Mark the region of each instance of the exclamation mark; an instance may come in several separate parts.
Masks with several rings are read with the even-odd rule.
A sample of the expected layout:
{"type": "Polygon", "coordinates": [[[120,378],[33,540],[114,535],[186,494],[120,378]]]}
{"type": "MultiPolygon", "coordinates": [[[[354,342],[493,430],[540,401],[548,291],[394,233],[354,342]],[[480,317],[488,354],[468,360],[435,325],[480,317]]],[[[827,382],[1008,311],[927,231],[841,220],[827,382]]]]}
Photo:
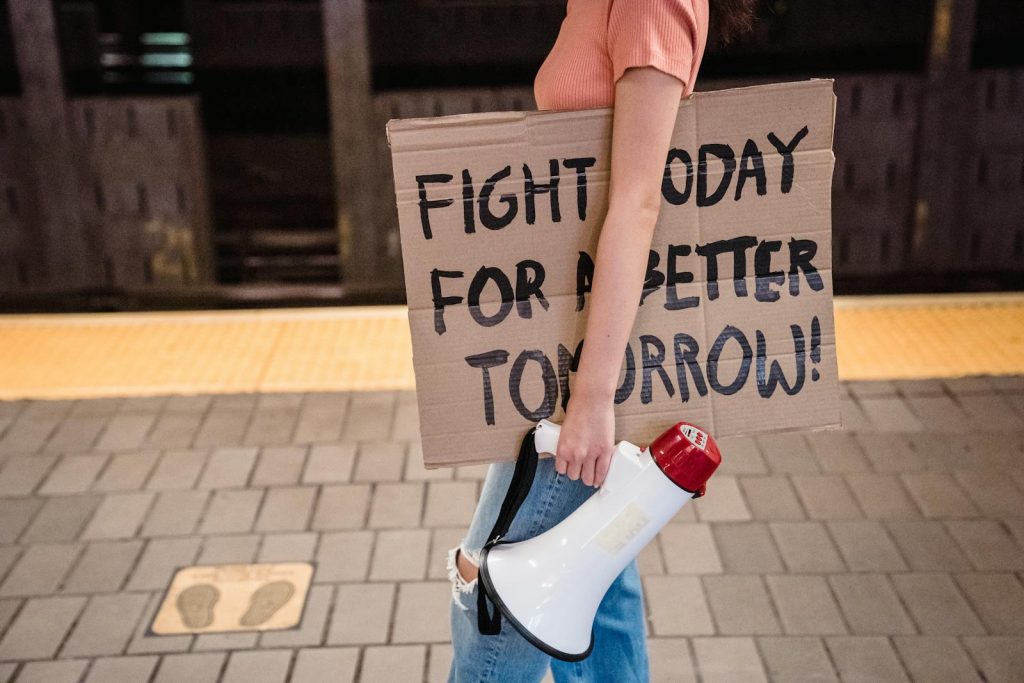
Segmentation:
{"type": "MultiPolygon", "coordinates": [[[[812,319],[811,340],[810,356],[812,363],[818,364],[821,358],[820,339],[820,321],[815,315],[812,319]]],[[[817,381],[820,377],[819,371],[815,368],[811,372],[812,381],[817,381]]]]}

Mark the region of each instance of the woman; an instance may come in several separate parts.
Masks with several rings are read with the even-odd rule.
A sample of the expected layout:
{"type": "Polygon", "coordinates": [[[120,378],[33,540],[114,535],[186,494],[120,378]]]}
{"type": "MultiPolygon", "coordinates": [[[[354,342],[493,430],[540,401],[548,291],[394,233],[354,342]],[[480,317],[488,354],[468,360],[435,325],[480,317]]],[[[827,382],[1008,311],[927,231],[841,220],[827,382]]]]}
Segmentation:
{"type": "MultiPolygon", "coordinates": [[[[660,208],[663,171],[681,96],[690,95],[702,59],[710,22],[724,41],[750,26],[754,0],[709,0],[681,0],[568,0],[567,13],[553,48],[538,71],[534,86],[538,109],[614,108],[608,209],[600,232],[582,354],[562,426],[556,458],[540,458],[533,486],[503,540],[514,541],[529,539],[556,525],[589,498],[604,481],[614,446],[614,397],[624,350],[635,318],[654,228],[660,208]]],[[[451,623],[454,654],[448,683],[538,683],[550,665],[555,681],[645,681],[649,679],[641,582],[635,559],[617,578],[601,602],[594,624],[594,647],[590,656],[579,662],[563,662],[534,647],[506,622],[498,635],[481,635],[477,629],[478,557],[497,516],[515,465],[513,460],[490,465],[467,537],[448,553],[448,574],[453,583],[451,623]]]]}

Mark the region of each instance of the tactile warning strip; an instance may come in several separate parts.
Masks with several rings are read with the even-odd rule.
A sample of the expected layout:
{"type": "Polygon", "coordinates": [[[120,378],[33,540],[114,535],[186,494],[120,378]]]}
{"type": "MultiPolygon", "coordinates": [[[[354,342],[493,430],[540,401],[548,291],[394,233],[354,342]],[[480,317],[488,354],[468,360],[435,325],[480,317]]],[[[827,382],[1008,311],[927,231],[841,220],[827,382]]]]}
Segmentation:
{"type": "MultiPolygon", "coordinates": [[[[377,307],[149,313],[22,315],[0,316],[0,398],[81,398],[106,396],[209,393],[412,389],[414,382],[406,308],[398,306],[377,307]]],[[[836,298],[835,312],[840,375],[843,380],[909,379],[999,374],[1024,374],[1024,294],[836,298]]]]}
{"type": "Polygon", "coordinates": [[[843,380],[915,379],[1024,373],[1024,294],[995,294],[991,295],[960,295],[836,298],[835,311],[839,373],[843,380]]]}

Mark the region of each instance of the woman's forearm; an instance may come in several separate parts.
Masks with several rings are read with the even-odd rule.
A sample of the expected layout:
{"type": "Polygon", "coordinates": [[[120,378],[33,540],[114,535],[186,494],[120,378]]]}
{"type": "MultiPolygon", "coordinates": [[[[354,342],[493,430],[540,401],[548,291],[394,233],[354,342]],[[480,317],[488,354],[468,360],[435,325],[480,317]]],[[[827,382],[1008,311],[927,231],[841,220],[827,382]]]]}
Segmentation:
{"type": "Polygon", "coordinates": [[[595,260],[591,293],[587,303],[588,315],[580,363],[573,387],[573,393],[596,398],[612,398],[616,389],[624,353],[635,319],[642,291],[652,238],[658,213],[657,208],[625,204],[609,207],[601,230],[595,260]]]}

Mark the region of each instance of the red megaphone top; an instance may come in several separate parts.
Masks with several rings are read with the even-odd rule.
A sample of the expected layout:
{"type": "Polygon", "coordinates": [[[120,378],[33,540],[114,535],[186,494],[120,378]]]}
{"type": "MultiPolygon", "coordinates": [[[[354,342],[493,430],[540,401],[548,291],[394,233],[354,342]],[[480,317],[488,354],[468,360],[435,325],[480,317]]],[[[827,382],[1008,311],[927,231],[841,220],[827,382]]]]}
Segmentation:
{"type": "Polygon", "coordinates": [[[721,463],[721,456],[717,445],[708,433],[687,422],[679,422],[654,440],[648,448],[653,459],[668,478],[681,488],[697,497],[704,494],[707,481],[721,463]]]}

